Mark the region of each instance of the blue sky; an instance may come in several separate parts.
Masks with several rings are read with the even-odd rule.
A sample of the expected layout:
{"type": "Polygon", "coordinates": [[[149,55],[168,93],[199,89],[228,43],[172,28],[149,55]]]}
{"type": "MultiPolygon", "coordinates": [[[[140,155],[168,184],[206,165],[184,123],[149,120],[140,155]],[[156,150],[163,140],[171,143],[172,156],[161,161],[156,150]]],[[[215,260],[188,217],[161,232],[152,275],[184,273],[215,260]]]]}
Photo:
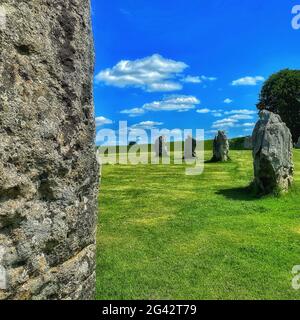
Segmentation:
{"type": "Polygon", "coordinates": [[[105,128],[117,129],[119,120],[126,120],[131,128],[205,129],[207,138],[212,138],[216,129],[225,129],[231,137],[250,135],[257,118],[255,105],[264,79],[283,68],[300,69],[300,30],[294,30],[291,25],[292,15],[292,7],[300,2],[289,0],[175,0],[171,1],[167,0],[116,0],[112,1],[92,0],[93,24],[96,54],[95,79],[94,95],[97,130],[105,128]]]}

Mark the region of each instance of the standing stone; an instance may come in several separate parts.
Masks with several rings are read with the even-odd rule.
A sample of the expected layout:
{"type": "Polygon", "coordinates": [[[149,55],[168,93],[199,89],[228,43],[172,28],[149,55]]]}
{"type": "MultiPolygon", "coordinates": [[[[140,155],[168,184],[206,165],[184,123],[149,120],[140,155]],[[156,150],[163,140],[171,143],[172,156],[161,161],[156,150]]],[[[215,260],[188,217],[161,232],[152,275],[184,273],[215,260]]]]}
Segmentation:
{"type": "Polygon", "coordinates": [[[286,125],[281,119],[280,116],[268,111],[260,111],[260,119],[257,123],[253,133],[253,152],[255,184],[257,188],[260,192],[265,194],[274,192],[275,191],[287,191],[292,183],[293,179],[293,174],[294,168],[292,160],[292,152],[293,148],[291,132],[286,125]]]}
{"type": "Polygon", "coordinates": [[[197,141],[192,137],[190,136],[189,135],[185,141],[184,148],[184,159],[192,159],[196,158],[196,151],[197,141]]]}
{"type": "Polygon", "coordinates": [[[300,136],[297,143],[295,146],[296,149],[300,149],[300,136]]]}
{"type": "Polygon", "coordinates": [[[213,157],[211,161],[216,162],[220,162],[218,161],[224,162],[228,161],[230,159],[229,156],[229,142],[227,137],[224,131],[218,131],[218,133],[215,138],[213,144],[213,157]]]}
{"type": "Polygon", "coordinates": [[[95,133],[92,90],[93,68],[93,46],[90,16],[90,2],[86,0],[57,0],[33,1],[1,0],[0,6],[6,11],[6,26],[0,30],[0,205],[0,248],[5,253],[0,264],[5,271],[6,283],[0,290],[0,299],[94,299],[95,287],[95,238],[97,205],[98,169],[95,153],[94,138],[95,133]]]}
{"type": "Polygon", "coordinates": [[[155,152],[157,157],[161,157],[168,156],[168,152],[167,147],[165,140],[166,139],[162,136],[161,136],[157,138],[155,142],[155,152]]]}
{"type": "Polygon", "coordinates": [[[247,136],[246,138],[245,136],[244,145],[244,149],[247,150],[251,150],[253,149],[252,140],[252,136],[247,136]]]}

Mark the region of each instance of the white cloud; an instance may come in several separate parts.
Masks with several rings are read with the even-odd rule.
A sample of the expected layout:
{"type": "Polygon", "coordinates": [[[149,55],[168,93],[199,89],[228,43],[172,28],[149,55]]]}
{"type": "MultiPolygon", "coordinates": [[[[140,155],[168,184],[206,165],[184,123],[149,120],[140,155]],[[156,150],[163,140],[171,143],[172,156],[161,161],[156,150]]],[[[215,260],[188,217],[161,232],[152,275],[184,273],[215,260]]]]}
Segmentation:
{"type": "Polygon", "coordinates": [[[211,114],[215,117],[221,117],[223,114],[220,112],[214,112],[211,114]]]}
{"type": "Polygon", "coordinates": [[[230,118],[226,118],[224,119],[215,121],[212,126],[212,128],[216,129],[220,129],[225,128],[234,127],[235,125],[238,121],[238,120],[230,118]]]}
{"type": "Polygon", "coordinates": [[[250,115],[257,114],[257,111],[245,109],[239,109],[237,110],[233,110],[224,112],[224,114],[228,115],[235,114],[241,114],[250,115]]]}
{"type": "Polygon", "coordinates": [[[230,104],[234,101],[232,99],[228,98],[227,97],[224,101],[224,103],[229,104],[230,104]]]}
{"type": "Polygon", "coordinates": [[[181,95],[168,95],[170,96],[165,96],[162,100],[156,101],[149,103],[144,104],[141,108],[126,109],[119,112],[123,114],[127,114],[131,117],[134,117],[142,115],[149,111],[169,111],[186,112],[190,110],[195,108],[197,105],[201,103],[197,98],[193,96],[181,95]]]}
{"type": "Polygon", "coordinates": [[[204,109],[197,109],[196,112],[202,114],[206,114],[210,113],[215,117],[220,117],[224,114],[222,114],[223,110],[221,109],[216,110],[212,110],[207,108],[202,108],[204,109]]]}
{"type": "Polygon", "coordinates": [[[148,121],[144,121],[139,123],[138,123],[131,126],[132,129],[152,129],[158,126],[164,125],[163,124],[162,122],[148,121]]]}
{"type": "Polygon", "coordinates": [[[232,81],[232,85],[235,86],[254,86],[266,80],[265,79],[265,78],[261,76],[256,76],[254,77],[249,76],[245,77],[232,81]]]}
{"type": "Polygon", "coordinates": [[[197,105],[201,103],[197,98],[193,96],[181,95],[168,95],[170,96],[165,96],[162,100],[154,101],[153,102],[144,104],[141,108],[126,109],[121,111],[122,114],[127,114],[131,117],[134,117],[142,115],[149,111],[169,111],[186,112],[190,110],[195,108],[197,105]]]}
{"type": "Polygon", "coordinates": [[[162,82],[160,83],[153,83],[148,85],[148,90],[146,91],[153,92],[160,92],[173,91],[177,91],[182,89],[182,85],[178,83],[174,82],[162,82]]]}
{"type": "Polygon", "coordinates": [[[204,108],[205,109],[200,109],[196,110],[197,113],[204,114],[209,113],[212,111],[210,109],[204,108]]]}
{"type": "Polygon", "coordinates": [[[255,123],[245,123],[241,126],[246,127],[254,127],[255,125],[255,123]]]}
{"type": "Polygon", "coordinates": [[[253,116],[245,114],[236,114],[230,117],[231,119],[242,120],[248,120],[253,119],[253,116]]]}
{"type": "Polygon", "coordinates": [[[190,75],[186,76],[186,77],[182,79],[182,82],[189,83],[202,83],[202,79],[198,76],[188,76],[190,75]]]}
{"type": "Polygon", "coordinates": [[[218,79],[215,77],[209,77],[202,75],[201,78],[203,81],[215,81],[218,79]]]}
{"type": "Polygon", "coordinates": [[[222,129],[238,127],[254,127],[256,123],[252,122],[242,123],[239,121],[244,120],[250,120],[254,118],[253,116],[245,114],[234,114],[229,117],[214,122],[212,126],[212,128],[217,129],[222,129]]]}
{"type": "Polygon", "coordinates": [[[184,111],[192,109],[194,109],[196,105],[200,104],[200,102],[197,98],[193,96],[179,95],[173,95],[169,96],[166,96],[163,100],[159,101],[155,101],[150,103],[144,104],[143,109],[150,111],[184,111]]]}
{"type": "Polygon", "coordinates": [[[182,82],[189,83],[199,83],[212,81],[216,81],[218,79],[215,77],[208,77],[203,75],[201,76],[193,76],[189,75],[187,76],[181,80],[182,82]]]}
{"type": "Polygon", "coordinates": [[[120,113],[123,114],[127,114],[131,117],[134,117],[142,115],[146,112],[145,111],[143,108],[134,108],[130,109],[126,109],[121,111],[120,113]]]}
{"type": "Polygon", "coordinates": [[[166,59],[160,55],[155,54],[153,55],[142,59],[132,60],[123,60],[116,64],[114,67],[106,69],[96,75],[96,82],[102,82],[108,85],[124,88],[125,87],[137,87],[149,92],[160,91],[173,91],[182,89],[182,85],[178,81],[174,80],[189,66],[183,62],[166,59]]]}
{"type": "Polygon", "coordinates": [[[97,127],[102,126],[108,124],[112,124],[113,122],[113,121],[102,116],[97,117],[95,119],[96,125],[97,127]]]}

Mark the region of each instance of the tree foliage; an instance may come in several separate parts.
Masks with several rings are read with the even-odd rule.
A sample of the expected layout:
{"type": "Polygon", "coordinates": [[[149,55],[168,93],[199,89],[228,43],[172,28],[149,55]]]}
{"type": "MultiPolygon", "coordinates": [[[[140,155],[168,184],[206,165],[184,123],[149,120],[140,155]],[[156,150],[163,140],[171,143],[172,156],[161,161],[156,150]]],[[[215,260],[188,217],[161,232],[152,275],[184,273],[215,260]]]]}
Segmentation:
{"type": "Polygon", "coordinates": [[[282,119],[290,129],[293,137],[293,141],[297,142],[300,135],[300,70],[293,70],[285,69],[273,75],[264,83],[260,96],[260,100],[257,106],[259,110],[265,109],[280,115],[282,119]]]}

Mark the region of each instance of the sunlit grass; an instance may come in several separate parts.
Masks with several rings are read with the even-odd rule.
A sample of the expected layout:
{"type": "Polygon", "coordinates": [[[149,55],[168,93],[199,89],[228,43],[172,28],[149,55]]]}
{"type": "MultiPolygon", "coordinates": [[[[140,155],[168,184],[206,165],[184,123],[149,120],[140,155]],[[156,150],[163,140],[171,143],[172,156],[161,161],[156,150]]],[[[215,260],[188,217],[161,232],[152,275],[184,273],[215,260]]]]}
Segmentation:
{"type": "MultiPolygon", "coordinates": [[[[252,179],[252,159],[250,151],[231,151],[232,161],[227,163],[206,163],[204,173],[200,176],[185,176],[185,165],[104,165],[99,202],[100,206],[98,235],[97,272],[97,299],[300,299],[300,291],[295,291],[291,286],[293,265],[300,265],[300,150],[295,150],[294,158],[296,167],[294,187],[287,196],[255,198],[247,188],[252,179]]],[[[206,159],[210,159],[210,152],[206,152],[206,159]]]]}

